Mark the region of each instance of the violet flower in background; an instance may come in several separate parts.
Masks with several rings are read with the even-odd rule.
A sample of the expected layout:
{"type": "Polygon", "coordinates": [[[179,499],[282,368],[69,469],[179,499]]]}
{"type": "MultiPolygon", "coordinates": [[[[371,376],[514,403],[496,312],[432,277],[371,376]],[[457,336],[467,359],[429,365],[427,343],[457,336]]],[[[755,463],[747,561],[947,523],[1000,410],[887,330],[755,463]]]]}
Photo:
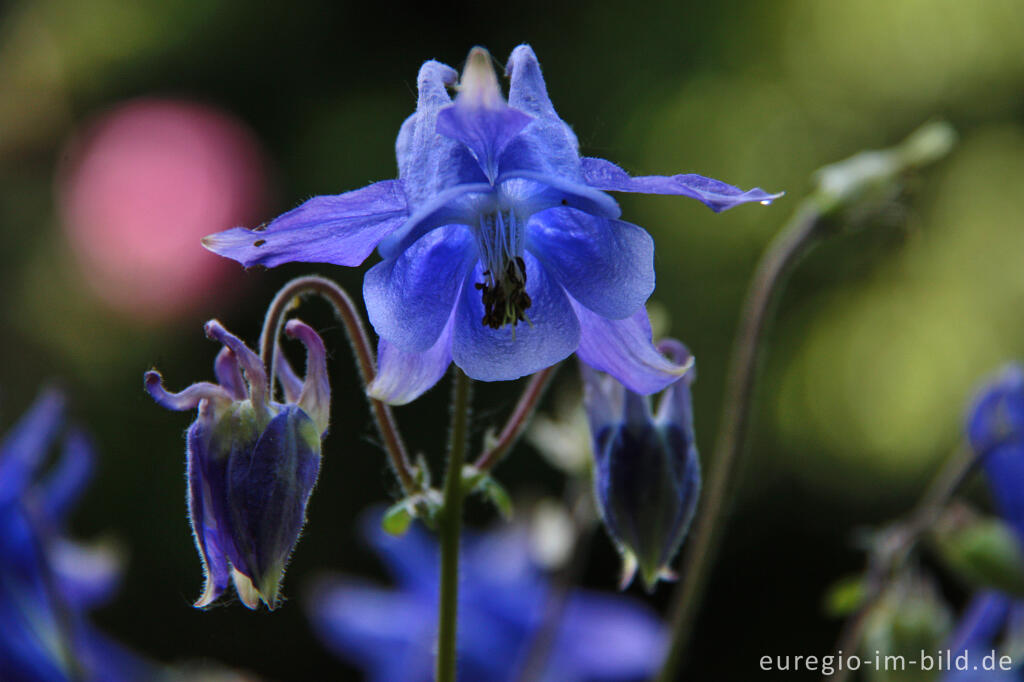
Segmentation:
{"type": "MultiPolygon", "coordinates": [[[[1011,528],[1024,551],[1024,367],[1013,365],[1004,368],[979,394],[968,415],[967,434],[972,448],[980,460],[999,515],[1011,528]]],[[[981,665],[982,657],[996,650],[997,656],[1010,655],[1014,666],[1012,671],[975,669],[949,672],[942,677],[943,682],[992,682],[1024,679],[1024,659],[1021,655],[1024,642],[1024,600],[999,591],[987,590],[978,593],[972,599],[959,623],[948,647],[954,656],[967,652],[971,666],[981,665]]]]}
{"type": "Polygon", "coordinates": [[[224,345],[215,362],[215,373],[219,383],[198,382],[175,394],[165,391],[160,374],[154,370],[145,374],[145,388],[160,405],[173,410],[198,409],[198,416],[187,431],[187,466],[189,513],[196,545],[203,564],[206,585],[195,606],[208,607],[227,589],[230,578],[245,606],[256,609],[261,600],[272,610],[277,604],[285,567],[305,521],[306,506],[319,472],[322,439],[328,427],[330,393],[323,342],[313,329],[296,319],[285,324],[285,334],[300,340],[307,348],[306,380],[299,380],[283,356],[278,356],[277,369],[287,403],[276,403],[270,394],[267,373],[259,357],[214,319],[205,325],[206,335],[224,345]]]}
{"type": "MultiPolygon", "coordinates": [[[[433,679],[438,593],[438,551],[434,539],[416,524],[401,538],[382,531],[378,514],[369,515],[363,526],[368,541],[384,560],[398,588],[386,589],[349,577],[324,580],[307,601],[315,632],[335,653],[366,671],[366,679],[378,682],[427,682],[433,679]]],[[[460,576],[458,678],[467,682],[498,682],[518,680],[544,623],[545,612],[554,589],[530,557],[526,532],[514,526],[495,533],[465,536],[460,576]]],[[[547,682],[619,681],[648,679],[659,667],[667,641],[664,628],[650,609],[629,598],[573,588],[560,615],[541,679],[547,682]]]]}
{"type": "Polygon", "coordinates": [[[6,682],[60,682],[72,680],[114,682],[151,679],[149,666],[94,629],[87,620],[87,611],[112,596],[120,573],[114,553],[99,547],[82,547],[63,536],[68,513],[86,487],[92,471],[94,455],[84,435],[72,429],[67,432],[59,459],[45,476],[38,475],[63,424],[64,400],[60,394],[50,390],[42,394],[28,412],[0,443],[0,678],[6,682]]]}
{"type": "Polygon", "coordinates": [[[533,49],[523,44],[514,50],[505,69],[511,80],[506,103],[486,50],[473,48],[458,84],[456,70],[432,60],[419,69],[417,111],[404,122],[395,145],[400,177],[339,195],[316,197],[259,229],[234,228],[205,238],[206,248],[246,265],[274,266],[293,261],[359,266],[376,247],[384,260],[366,273],[363,292],[370,320],[379,336],[379,374],[368,391],[375,397],[398,405],[413,400],[436,383],[452,361],[475,380],[511,380],[546,368],[576,351],[585,363],[612,375],[635,392],[647,394],[664,388],[684,372],[654,350],[644,304],[654,289],[653,240],[641,227],[619,220],[620,208],[606,191],[683,195],[696,199],[718,212],[746,202],[770,203],[776,196],[757,189],[746,191],[697,175],[632,177],[608,161],[580,157],[576,136],[554,111],[533,49]],[[459,92],[453,103],[447,88],[459,92]]]}
{"type": "Polygon", "coordinates": [[[690,386],[695,377],[694,360],[684,345],[667,338],[658,344],[678,366],[686,368],[686,374],[664,391],[656,415],[652,415],[650,398],[628,389],[611,376],[601,374],[586,366],[581,366],[585,384],[584,401],[593,440],[595,497],[604,525],[623,558],[622,588],[629,586],[638,568],[647,591],[652,591],[658,579],[674,577],[669,566],[689,530],[699,495],[701,476],[693,423],[690,386]]]}

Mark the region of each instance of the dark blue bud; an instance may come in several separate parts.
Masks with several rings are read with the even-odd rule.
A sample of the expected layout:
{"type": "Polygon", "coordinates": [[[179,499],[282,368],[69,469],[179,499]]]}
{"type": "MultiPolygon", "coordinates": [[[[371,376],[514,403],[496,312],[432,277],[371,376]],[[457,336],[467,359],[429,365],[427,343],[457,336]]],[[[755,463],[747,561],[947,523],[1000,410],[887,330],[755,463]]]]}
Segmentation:
{"type": "Polygon", "coordinates": [[[682,367],[690,366],[681,378],[664,391],[656,415],[652,415],[649,397],[628,390],[613,377],[601,374],[584,366],[585,394],[584,400],[591,429],[594,452],[594,476],[596,500],[605,526],[623,558],[622,588],[629,585],[638,568],[647,591],[653,590],[658,579],[674,577],[669,566],[687,534],[695,509],[700,490],[700,468],[693,427],[690,386],[695,374],[692,357],[682,344],[672,339],[659,343],[659,349],[668,354],[682,367]]]}
{"type": "Polygon", "coordinates": [[[146,389],[159,404],[174,410],[198,409],[198,416],[187,431],[187,470],[189,515],[207,583],[195,606],[204,607],[214,602],[233,582],[242,602],[254,610],[261,600],[272,610],[278,601],[284,570],[304,524],[306,506],[318,475],[321,453],[321,440],[328,427],[330,395],[323,342],[315,332],[303,323],[293,319],[284,327],[287,334],[302,341],[307,349],[306,380],[300,380],[282,355],[277,358],[277,369],[287,403],[276,403],[270,394],[266,371],[259,357],[214,319],[205,325],[207,335],[225,345],[214,363],[218,384],[199,382],[174,395],[163,388],[161,376],[155,370],[146,373],[146,389]]]}

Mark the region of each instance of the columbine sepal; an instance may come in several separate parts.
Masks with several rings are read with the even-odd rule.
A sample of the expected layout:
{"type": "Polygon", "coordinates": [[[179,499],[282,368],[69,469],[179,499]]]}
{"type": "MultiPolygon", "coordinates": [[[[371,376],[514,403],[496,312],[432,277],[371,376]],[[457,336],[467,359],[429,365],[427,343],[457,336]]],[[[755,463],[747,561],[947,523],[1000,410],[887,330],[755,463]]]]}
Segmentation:
{"type": "Polygon", "coordinates": [[[658,344],[684,372],[678,381],[665,390],[656,415],[652,415],[649,398],[629,390],[611,376],[601,374],[581,364],[585,382],[584,400],[593,441],[595,496],[605,526],[623,558],[622,588],[630,585],[638,568],[647,591],[652,591],[658,580],[675,578],[669,566],[686,535],[695,510],[700,488],[700,469],[693,428],[690,387],[695,375],[692,357],[682,344],[672,339],[658,344]]]}
{"type": "Polygon", "coordinates": [[[165,391],[160,374],[154,370],[146,373],[145,388],[160,405],[173,410],[198,409],[198,416],[187,431],[187,473],[190,522],[205,574],[205,588],[194,606],[209,607],[233,582],[242,601],[250,609],[257,608],[261,599],[271,610],[277,606],[284,569],[304,523],[306,506],[319,472],[322,438],[328,428],[329,394],[324,345],[313,329],[295,319],[285,325],[286,334],[303,342],[307,349],[306,379],[300,381],[282,355],[277,358],[277,371],[287,403],[272,401],[266,372],[259,357],[214,319],[205,326],[206,335],[224,345],[214,364],[218,384],[199,382],[176,394],[165,391]]]}

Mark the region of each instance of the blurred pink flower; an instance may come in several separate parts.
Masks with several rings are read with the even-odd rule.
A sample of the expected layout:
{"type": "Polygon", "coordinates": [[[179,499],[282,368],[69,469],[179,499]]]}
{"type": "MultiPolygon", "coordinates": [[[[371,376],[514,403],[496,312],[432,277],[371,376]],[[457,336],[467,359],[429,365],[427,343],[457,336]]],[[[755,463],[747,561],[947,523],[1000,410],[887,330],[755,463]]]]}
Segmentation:
{"type": "Polygon", "coordinates": [[[108,305],[118,311],[152,321],[170,319],[226,291],[226,262],[202,248],[200,238],[210,232],[255,221],[264,205],[267,183],[264,157],[256,138],[241,122],[209,106],[184,101],[148,98],[129,101],[101,115],[73,140],[65,156],[67,160],[58,178],[58,193],[65,231],[88,284],[108,305]]]}

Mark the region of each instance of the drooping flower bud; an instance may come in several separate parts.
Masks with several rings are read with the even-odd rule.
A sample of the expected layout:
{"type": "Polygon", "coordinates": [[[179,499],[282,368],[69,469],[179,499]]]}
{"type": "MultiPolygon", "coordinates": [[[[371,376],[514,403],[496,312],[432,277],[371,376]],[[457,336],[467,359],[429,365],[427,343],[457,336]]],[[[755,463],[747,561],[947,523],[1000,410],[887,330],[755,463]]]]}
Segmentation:
{"type": "Polygon", "coordinates": [[[329,415],[329,392],[324,345],[314,330],[296,319],[285,325],[286,334],[301,341],[307,348],[306,380],[299,380],[283,357],[278,355],[277,368],[286,403],[275,402],[270,394],[266,371],[257,355],[214,319],[205,325],[206,335],[224,345],[215,362],[215,373],[219,383],[198,382],[176,394],[165,391],[160,374],[154,370],[146,373],[145,388],[160,405],[172,410],[198,409],[198,416],[187,431],[187,466],[189,513],[196,545],[203,563],[206,585],[195,606],[207,607],[225,591],[231,578],[244,605],[255,610],[261,599],[271,610],[276,606],[285,566],[305,521],[305,509],[319,471],[322,438],[326,433],[329,415]]]}
{"type": "Polygon", "coordinates": [[[652,591],[658,579],[674,577],[669,566],[686,535],[695,510],[700,488],[700,468],[694,435],[690,389],[695,374],[690,353],[679,341],[665,340],[659,344],[660,351],[667,352],[680,367],[691,366],[681,378],[664,391],[656,415],[652,415],[649,398],[629,390],[612,377],[582,366],[585,383],[584,401],[593,439],[595,467],[594,471],[596,500],[605,526],[623,558],[622,588],[629,586],[638,568],[646,589],[652,591]]]}

